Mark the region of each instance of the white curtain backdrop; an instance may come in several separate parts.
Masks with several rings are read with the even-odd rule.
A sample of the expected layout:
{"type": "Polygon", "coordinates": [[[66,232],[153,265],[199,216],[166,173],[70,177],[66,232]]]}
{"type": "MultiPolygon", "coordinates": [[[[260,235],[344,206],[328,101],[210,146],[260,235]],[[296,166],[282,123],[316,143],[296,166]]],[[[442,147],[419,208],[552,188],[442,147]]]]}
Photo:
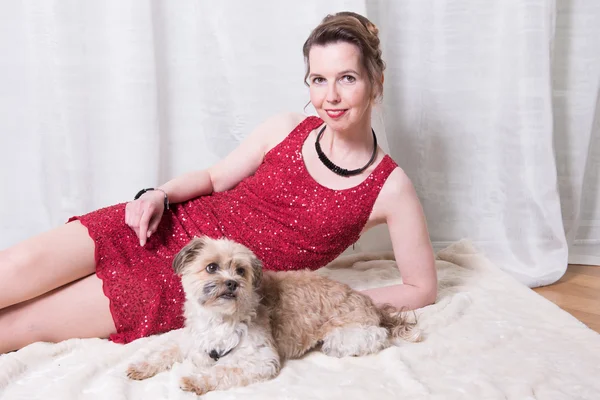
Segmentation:
{"type": "MultiPolygon", "coordinates": [[[[569,262],[600,264],[600,3],[596,0],[400,0],[210,1],[30,0],[0,4],[0,249],[63,223],[69,216],[130,199],[139,188],[157,185],[183,172],[208,166],[224,156],[265,117],[281,111],[301,111],[308,100],[301,47],[309,32],[328,13],[349,9],[363,14],[378,24],[387,65],[384,100],[375,114],[374,127],[383,145],[412,178],[426,211],[432,241],[437,249],[462,238],[468,238],[502,268],[530,287],[550,283],[560,278],[569,262]]],[[[369,232],[353,250],[378,250],[391,247],[383,226],[369,232]]]]}

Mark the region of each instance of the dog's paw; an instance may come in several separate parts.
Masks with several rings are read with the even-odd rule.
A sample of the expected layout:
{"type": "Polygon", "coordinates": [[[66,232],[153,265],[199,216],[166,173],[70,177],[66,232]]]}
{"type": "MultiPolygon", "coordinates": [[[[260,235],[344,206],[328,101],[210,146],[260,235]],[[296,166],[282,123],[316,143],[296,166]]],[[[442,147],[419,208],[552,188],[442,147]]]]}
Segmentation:
{"type": "Polygon", "coordinates": [[[360,349],[352,348],[332,347],[328,345],[324,345],[321,349],[321,352],[330,357],[338,358],[351,357],[357,357],[363,355],[367,355],[360,352],[360,349]]]}
{"type": "Polygon", "coordinates": [[[341,358],[348,356],[354,356],[354,354],[341,353],[336,349],[327,346],[321,348],[321,352],[330,357],[341,358]]]}
{"type": "Polygon", "coordinates": [[[196,377],[183,377],[180,382],[180,388],[184,391],[192,392],[198,395],[203,395],[211,390],[206,379],[200,379],[196,377]]]}
{"type": "Polygon", "coordinates": [[[139,363],[130,365],[127,370],[127,375],[130,379],[137,380],[143,380],[151,377],[156,374],[154,367],[153,369],[150,364],[146,362],[141,362],[139,363]]]}
{"type": "Polygon", "coordinates": [[[362,326],[360,327],[350,326],[340,327],[331,330],[324,338],[321,350],[326,355],[339,358],[348,357],[364,356],[378,352],[388,346],[387,341],[388,333],[386,329],[378,326],[362,326]]]}

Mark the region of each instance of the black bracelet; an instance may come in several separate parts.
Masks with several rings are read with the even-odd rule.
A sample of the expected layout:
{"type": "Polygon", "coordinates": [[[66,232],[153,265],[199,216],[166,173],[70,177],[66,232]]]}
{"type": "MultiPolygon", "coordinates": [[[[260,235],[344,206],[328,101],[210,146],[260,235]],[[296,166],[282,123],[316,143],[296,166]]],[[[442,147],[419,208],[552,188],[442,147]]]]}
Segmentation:
{"type": "Polygon", "coordinates": [[[163,192],[164,196],[164,211],[168,210],[170,205],[167,193],[164,190],[156,188],[146,188],[141,190],[134,196],[134,200],[136,200],[140,198],[143,194],[149,191],[152,191],[157,190],[163,192]]]}

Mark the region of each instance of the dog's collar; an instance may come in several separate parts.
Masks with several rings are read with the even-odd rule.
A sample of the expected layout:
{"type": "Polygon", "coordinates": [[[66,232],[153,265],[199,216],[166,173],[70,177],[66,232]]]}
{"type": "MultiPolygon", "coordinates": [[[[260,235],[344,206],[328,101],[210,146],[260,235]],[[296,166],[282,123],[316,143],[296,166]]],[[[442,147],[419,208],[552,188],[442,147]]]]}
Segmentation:
{"type": "Polygon", "coordinates": [[[209,353],[209,357],[213,359],[214,361],[218,361],[221,358],[229,354],[233,349],[232,347],[231,349],[227,350],[229,351],[219,353],[216,349],[211,350],[209,353]]]}

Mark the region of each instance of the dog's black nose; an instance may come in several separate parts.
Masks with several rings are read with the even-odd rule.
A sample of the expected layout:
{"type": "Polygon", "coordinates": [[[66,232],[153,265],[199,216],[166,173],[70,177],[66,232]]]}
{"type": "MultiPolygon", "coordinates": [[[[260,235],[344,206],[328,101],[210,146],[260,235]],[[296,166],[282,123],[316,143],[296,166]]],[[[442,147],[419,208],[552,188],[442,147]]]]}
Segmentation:
{"type": "Polygon", "coordinates": [[[227,280],[225,283],[226,287],[232,292],[236,290],[238,286],[238,284],[236,281],[232,280],[227,280]]]}

